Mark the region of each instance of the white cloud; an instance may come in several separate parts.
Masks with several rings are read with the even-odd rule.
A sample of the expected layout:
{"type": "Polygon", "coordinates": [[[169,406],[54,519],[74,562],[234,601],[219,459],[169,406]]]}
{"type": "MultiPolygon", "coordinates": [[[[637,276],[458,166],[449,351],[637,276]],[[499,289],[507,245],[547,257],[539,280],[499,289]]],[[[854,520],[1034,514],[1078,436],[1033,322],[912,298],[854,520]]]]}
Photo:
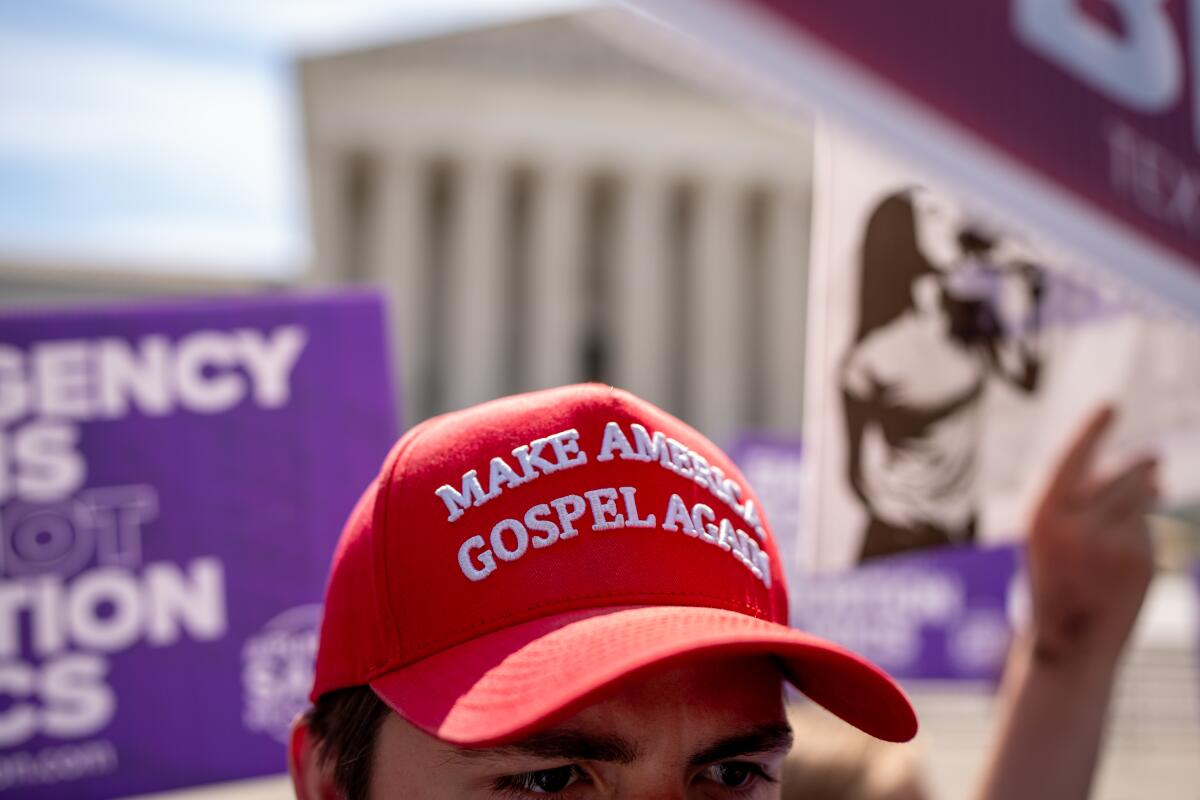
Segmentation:
{"type": "Polygon", "coordinates": [[[298,188],[293,112],[286,89],[267,69],[168,58],[153,50],[140,51],[90,37],[34,37],[0,33],[0,157],[78,162],[84,160],[115,161],[180,183],[201,198],[228,198],[268,214],[280,214],[298,188]]]}
{"type": "MultiPolygon", "coordinates": [[[[112,205],[96,202],[73,218],[64,210],[58,234],[52,241],[30,241],[31,231],[0,231],[0,243],[10,252],[16,249],[170,264],[183,258],[191,264],[250,266],[272,274],[281,264],[302,265],[306,252],[302,163],[296,144],[299,131],[284,74],[267,59],[230,62],[173,56],[162,49],[125,44],[96,35],[27,33],[0,31],[0,158],[40,169],[47,180],[76,194],[113,195],[112,205]],[[190,210],[192,218],[180,219],[180,208],[190,210]]],[[[65,196],[60,203],[64,209],[76,208],[65,196]]]]}
{"type": "Polygon", "coordinates": [[[417,0],[271,0],[199,0],[165,3],[160,0],[91,0],[95,4],[119,12],[153,20],[161,25],[203,32],[260,46],[300,51],[327,50],[406,35],[416,35],[430,31],[569,10],[597,4],[598,0],[440,0],[436,2],[421,2],[417,0]]]}
{"type": "Polygon", "coordinates": [[[287,72],[287,52],[334,48],[465,25],[592,5],[594,0],[442,0],[438,4],[384,0],[192,0],[164,3],[159,0],[89,0],[111,18],[139,23],[83,31],[73,26],[0,27],[0,161],[23,166],[41,186],[64,186],[63,196],[47,199],[49,224],[12,224],[0,233],[0,251],[31,250],[167,264],[210,260],[213,265],[256,266],[266,273],[303,265],[308,250],[300,121],[287,72]],[[70,193],[102,200],[71,204],[70,193]],[[179,53],[168,49],[174,40],[188,43],[179,53]]]}

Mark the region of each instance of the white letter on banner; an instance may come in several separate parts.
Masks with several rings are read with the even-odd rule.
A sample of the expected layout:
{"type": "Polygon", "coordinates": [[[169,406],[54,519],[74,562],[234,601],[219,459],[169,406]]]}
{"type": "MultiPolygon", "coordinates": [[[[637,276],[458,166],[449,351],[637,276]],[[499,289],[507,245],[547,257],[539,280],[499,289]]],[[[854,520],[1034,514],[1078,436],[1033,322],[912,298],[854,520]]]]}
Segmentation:
{"type": "Polygon", "coordinates": [[[30,402],[29,387],[25,379],[23,353],[18,349],[8,345],[0,345],[0,425],[19,419],[27,413],[30,402]]]}
{"type": "MultiPolygon", "coordinates": [[[[0,747],[9,747],[25,741],[36,733],[37,723],[35,707],[27,703],[11,702],[6,710],[0,712],[0,747]]],[[[9,663],[0,665],[0,696],[6,696],[16,700],[30,697],[35,691],[35,677],[31,667],[23,663],[9,663]]]]}
{"type": "Polygon", "coordinates": [[[101,568],[86,572],[72,584],[67,598],[66,613],[72,640],[83,647],[111,652],[120,651],[130,646],[138,639],[142,621],[142,602],[137,582],[129,572],[115,568],[101,568]],[[111,608],[107,614],[100,611],[102,605],[111,608]]]}
{"type": "Polygon", "coordinates": [[[103,679],[108,670],[107,662],[100,656],[76,653],[63,656],[44,668],[40,681],[42,698],[45,704],[41,730],[50,737],[75,738],[89,735],[106,726],[116,712],[116,699],[112,690],[103,679]]]}
{"type": "Polygon", "coordinates": [[[263,408],[277,408],[286,404],[290,395],[290,379],[292,371],[307,340],[306,330],[296,325],[289,325],[278,328],[272,332],[269,340],[257,329],[240,329],[235,331],[244,366],[251,378],[253,396],[256,402],[263,408]]]}
{"type": "Polygon", "coordinates": [[[189,565],[190,583],[176,563],[158,562],[146,566],[143,575],[147,641],[157,645],[172,644],[180,638],[181,628],[186,628],[193,639],[200,641],[217,639],[224,635],[227,627],[222,563],[214,557],[195,558],[189,565]]]}
{"type": "Polygon", "coordinates": [[[14,494],[32,502],[49,502],[68,497],[82,485],[86,477],[86,463],[76,448],[79,432],[74,426],[54,421],[34,421],[22,427],[12,443],[13,459],[17,466],[14,494]]]}
{"type": "Polygon", "coordinates": [[[1014,6],[1013,24],[1016,36],[1029,47],[1092,88],[1138,111],[1153,113],[1165,111],[1178,101],[1183,85],[1182,57],[1172,22],[1164,7],[1167,0],[1114,0],[1109,6],[1120,15],[1123,35],[1113,34],[1082,10],[1080,0],[1017,0],[1014,6]]]}
{"type": "Polygon", "coordinates": [[[120,418],[128,413],[131,401],[144,414],[151,416],[165,416],[173,409],[170,376],[171,343],[165,336],[152,335],[140,339],[136,351],[131,343],[119,338],[100,339],[96,346],[97,399],[100,414],[108,418],[120,418]]]}
{"type": "Polygon", "coordinates": [[[41,413],[52,417],[86,419],[90,414],[90,366],[88,344],[81,340],[59,340],[40,343],[34,346],[31,358],[33,365],[33,383],[41,413]]]}
{"type": "Polygon", "coordinates": [[[21,612],[29,605],[28,591],[24,583],[17,581],[2,581],[0,585],[0,661],[12,660],[20,654],[22,630],[21,621],[21,612]]]}
{"type": "Polygon", "coordinates": [[[218,413],[233,407],[245,396],[246,389],[244,377],[229,370],[236,365],[238,356],[235,344],[229,335],[216,331],[201,331],[185,337],[178,345],[174,365],[174,377],[178,396],[186,408],[196,413],[218,413]],[[226,368],[222,372],[216,368],[226,368]]]}

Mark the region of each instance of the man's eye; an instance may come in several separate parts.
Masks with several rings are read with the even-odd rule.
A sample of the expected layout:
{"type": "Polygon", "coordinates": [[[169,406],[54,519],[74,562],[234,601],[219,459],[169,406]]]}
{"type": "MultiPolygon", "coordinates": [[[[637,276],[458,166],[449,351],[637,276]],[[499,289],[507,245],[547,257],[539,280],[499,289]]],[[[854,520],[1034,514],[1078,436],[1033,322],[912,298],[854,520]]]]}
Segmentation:
{"type": "Polygon", "coordinates": [[[564,791],[585,776],[583,772],[574,764],[550,769],[540,770],[504,777],[497,782],[497,789],[510,791],[515,796],[522,796],[517,792],[550,795],[564,791]]]}
{"type": "Polygon", "coordinates": [[[717,763],[705,769],[703,774],[706,779],[726,788],[746,788],[752,785],[758,779],[767,777],[763,771],[758,765],[748,762],[734,762],[717,763]]]}

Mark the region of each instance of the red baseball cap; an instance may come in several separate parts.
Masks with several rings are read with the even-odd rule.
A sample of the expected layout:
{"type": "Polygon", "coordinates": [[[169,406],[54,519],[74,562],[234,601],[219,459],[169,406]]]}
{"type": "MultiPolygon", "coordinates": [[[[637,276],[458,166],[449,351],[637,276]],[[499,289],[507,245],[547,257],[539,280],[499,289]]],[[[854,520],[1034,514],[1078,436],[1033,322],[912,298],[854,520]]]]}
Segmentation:
{"type": "Polygon", "coordinates": [[[472,748],[500,744],[562,720],[646,672],[718,655],[774,655],[787,679],[815,702],[862,730],[886,741],[906,741],[916,734],[916,716],[902,690],[881,669],[839,646],[787,627],[786,587],[775,541],[754,492],[726,455],[693,428],[627,392],[600,385],[577,385],[505,398],[428,420],[401,437],[348,520],[332,562],[311,699],[337,689],[366,684],[405,720],[443,741],[472,748]]]}

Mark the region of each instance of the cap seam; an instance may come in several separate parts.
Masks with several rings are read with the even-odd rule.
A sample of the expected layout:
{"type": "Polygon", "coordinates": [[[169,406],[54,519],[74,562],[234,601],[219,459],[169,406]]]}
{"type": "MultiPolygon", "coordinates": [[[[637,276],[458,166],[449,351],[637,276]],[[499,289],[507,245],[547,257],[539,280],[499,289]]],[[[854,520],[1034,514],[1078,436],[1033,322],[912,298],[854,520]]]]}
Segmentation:
{"type": "MultiPolygon", "coordinates": [[[[540,618],[520,619],[531,611],[561,604],[589,600],[622,600],[617,605],[629,606],[640,605],[642,599],[657,598],[691,598],[699,600],[719,601],[727,605],[720,607],[708,605],[696,607],[745,613],[763,622],[780,624],[758,615],[766,612],[759,606],[731,601],[727,597],[689,592],[644,592],[631,595],[627,593],[577,595],[544,602],[522,608],[519,613],[511,613],[473,623],[438,638],[423,643],[420,656],[404,659],[398,664],[385,662],[374,667],[369,671],[368,682],[404,664],[414,663],[437,653],[440,646],[456,638],[465,636],[464,643],[475,636],[466,635],[477,632],[486,633],[482,629],[514,620],[519,622],[534,621],[540,618]],[[435,649],[425,653],[430,647],[435,649]]],[[[566,608],[562,612],[584,611],[588,608],[566,608]]]]}
{"type": "MultiPolygon", "coordinates": [[[[407,473],[407,465],[402,465],[403,458],[430,429],[437,417],[424,421],[411,430],[404,445],[397,453],[385,480],[383,474],[379,475],[380,484],[377,497],[377,504],[382,500],[382,524],[374,533],[379,538],[380,562],[380,569],[384,577],[391,575],[389,550],[387,546],[388,538],[384,534],[387,528],[391,505],[389,501],[390,487],[403,485],[403,479],[407,473]],[[399,481],[396,480],[396,471],[400,469],[399,481]]],[[[376,572],[375,578],[376,590],[383,592],[385,609],[392,623],[393,630],[389,632],[383,619],[378,619],[378,626],[383,636],[391,640],[396,647],[403,651],[400,630],[400,620],[393,602],[392,594],[387,580],[380,580],[380,572],[376,572]]],[[[374,674],[381,666],[390,662],[394,656],[392,653],[368,668],[368,674],[374,674]]]]}

